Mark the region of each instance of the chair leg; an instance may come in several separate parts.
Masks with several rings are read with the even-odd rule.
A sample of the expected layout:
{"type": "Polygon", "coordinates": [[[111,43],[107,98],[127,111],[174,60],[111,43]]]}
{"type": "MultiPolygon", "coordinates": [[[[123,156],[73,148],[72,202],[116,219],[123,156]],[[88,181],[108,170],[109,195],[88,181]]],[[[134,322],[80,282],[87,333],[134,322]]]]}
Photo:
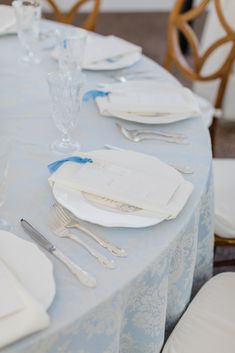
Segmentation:
{"type": "Polygon", "coordinates": [[[231,266],[235,266],[235,259],[230,259],[232,260],[215,261],[214,263],[214,267],[224,267],[231,266]]]}

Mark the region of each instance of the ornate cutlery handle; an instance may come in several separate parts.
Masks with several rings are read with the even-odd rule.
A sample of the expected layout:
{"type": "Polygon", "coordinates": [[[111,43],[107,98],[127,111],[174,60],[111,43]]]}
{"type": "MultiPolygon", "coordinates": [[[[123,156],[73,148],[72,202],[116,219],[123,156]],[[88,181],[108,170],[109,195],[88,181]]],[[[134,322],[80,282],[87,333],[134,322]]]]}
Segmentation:
{"type": "Polygon", "coordinates": [[[126,251],[123,249],[99,237],[95,234],[89,230],[85,228],[78,223],[74,223],[74,227],[82,231],[90,236],[96,241],[103,247],[112,253],[113,255],[121,257],[126,257],[127,255],[126,251]]]}
{"type": "Polygon", "coordinates": [[[96,279],[87,272],[85,271],[72,261],[58,249],[55,249],[52,253],[75,275],[83,285],[89,287],[93,288],[96,287],[97,284],[96,279]]]}
{"type": "Polygon", "coordinates": [[[166,137],[158,135],[147,133],[142,133],[138,134],[138,136],[144,139],[149,140],[156,140],[168,142],[172,143],[181,144],[189,144],[188,140],[180,138],[172,137],[166,137]]]}
{"type": "Polygon", "coordinates": [[[78,237],[71,233],[69,233],[67,237],[81,245],[93,256],[104,266],[110,269],[114,269],[116,267],[114,262],[113,260],[109,260],[108,258],[104,256],[94,249],[80,239],[78,237]]]}
{"type": "Polygon", "coordinates": [[[144,130],[143,128],[143,130],[139,129],[138,132],[138,133],[142,134],[143,133],[147,133],[151,134],[156,135],[167,137],[174,138],[178,139],[187,140],[187,139],[186,135],[185,135],[181,133],[174,133],[159,131],[144,130]]]}

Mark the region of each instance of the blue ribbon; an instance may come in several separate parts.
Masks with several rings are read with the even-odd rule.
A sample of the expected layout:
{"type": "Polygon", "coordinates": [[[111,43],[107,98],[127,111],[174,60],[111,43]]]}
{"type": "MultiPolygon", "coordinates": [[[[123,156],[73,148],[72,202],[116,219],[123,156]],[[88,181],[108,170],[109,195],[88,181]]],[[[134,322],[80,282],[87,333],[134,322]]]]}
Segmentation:
{"type": "Polygon", "coordinates": [[[77,156],[73,156],[60,160],[56,161],[48,165],[48,169],[51,174],[53,173],[63,165],[64,163],[69,162],[73,162],[81,164],[92,163],[93,163],[93,160],[89,158],[84,158],[77,156]]]}
{"type": "Polygon", "coordinates": [[[114,61],[112,58],[108,58],[107,57],[106,62],[111,63],[115,62],[114,61]]]}
{"type": "Polygon", "coordinates": [[[108,96],[111,92],[106,92],[99,90],[91,90],[87,92],[86,92],[83,97],[83,101],[86,102],[87,102],[92,99],[93,100],[94,100],[98,97],[104,97],[108,96]]]}

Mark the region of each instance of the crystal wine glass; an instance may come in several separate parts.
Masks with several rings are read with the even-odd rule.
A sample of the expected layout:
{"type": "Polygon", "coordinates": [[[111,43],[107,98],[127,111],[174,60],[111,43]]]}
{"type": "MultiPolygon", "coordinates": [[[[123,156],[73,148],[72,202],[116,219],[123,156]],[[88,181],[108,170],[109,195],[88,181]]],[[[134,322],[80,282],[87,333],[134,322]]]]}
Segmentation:
{"type": "MultiPolygon", "coordinates": [[[[0,138],[0,207],[2,207],[4,203],[6,198],[7,186],[8,171],[9,155],[10,146],[9,141],[1,137],[0,138]]],[[[9,223],[4,219],[0,217],[0,229],[8,230],[10,227],[9,223]]]]}
{"type": "Polygon", "coordinates": [[[39,32],[40,28],[39,28],[41,16],[41,9],[40,0],[15,0],[12,4],[15,10],[16,19],[18,36],[21,43],[27,53],[22,59],[26,62],[39,63],[40,61],[38,56],[37,51],[39,36],[39,32]]]}
{"type": "Polygon", "coordinates": [[[75,151],[80,149],[79,143],[71,140],[70,133],[75,127],[77,125],[79,113],[81,108],[82,98],[84,90],[84,75],[80,72],[75,72],[72,76],[59,72],[48,73],[48,79],[49,89],[51,97],[52,103],[52,117],[56,126],[62,133],[62,140],[54,142],[52,146],[53,151],[58,152],[64,154],[69,154],[75,151]]]}
{"type": "Polygon", "coordinates": [[[72,29],[68,29],[61,31],[57,31],[57,45],[59,64],[60,71],[71,75],[77,71],[81,71],[83,63],[85,52],[86,43],[87,37],[87,33],[84,29],[74,28],[72,29]]]}

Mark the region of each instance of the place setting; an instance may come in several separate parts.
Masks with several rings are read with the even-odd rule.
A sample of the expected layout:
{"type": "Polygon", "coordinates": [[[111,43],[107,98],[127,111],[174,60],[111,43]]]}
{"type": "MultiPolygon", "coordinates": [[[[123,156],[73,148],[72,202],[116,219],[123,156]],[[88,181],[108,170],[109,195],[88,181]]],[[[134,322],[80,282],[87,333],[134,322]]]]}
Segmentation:
{"type": "MultiPolygon", "coordinates": [[[[175,288],[183,283],[185,294],[189,298],[191,289],[186,288],[192,281],[197,253],[208,247],[210,236],[205,217],[209,218],[206,208],[211,200],[208,187],[211,176],[208,165],[210,160],[207,144],[208,135],[201,123],[202,108],[194,93],[145,57],[143,47],[113,34],[103,35],[94,32],[90,22],[94,14],[86,20],[83,28],[64,23],[67,13],[58,11],[56,4],[52,6],[57,16],[62,16],[64,24],[41,19],[44,8],[39,0],[14,0],[12,6],[0,5],[0,45],[10,47],[15,59],[25,65],[15,65],[27,87],[20,86],[17,75],[5,80],[6,91],[18,97],[8,110],[8,99],[0,104],[0,115],[9,110],[9,119],[3,118],[5,136],[0,137],[0,351],[8,353],[12,348],[21,347],[16,353],[34,353],[27,343],[40,343],[40,353],[61,351],[101,353],[89,344],[100,335],[102,352],[120,351],[135,352],[124,347],[132,344],[132,325],[138,334],[144,331],[144,337],[152,334],[152,323],[159,312],[166,319],[163,306],[181,305],[180,295],[175,288]],[[116,340],[117,326],[124,348],[113,349],[112,342],[106,346],[106,339],[116,340]],[[197,236],[202,223],[205,230],[205,240],[197,236]],[[196,137],[201,149],[195,148],[196,137]],[[103,331],[109,332],[103,341],[103,331]],[[199,175],[205,169],[204,175],[199,175]]],[[[9,63],[4,60],[6,78],[12,67],[12,57],[9,63]]],[[[178,314],[182,314],[182,308],[175,307],[178,314]]],[[[67,14],[72,18],[75,7],[67,14]]],[[[187,303],[183,300],[183,310],[187,303]]]]}

